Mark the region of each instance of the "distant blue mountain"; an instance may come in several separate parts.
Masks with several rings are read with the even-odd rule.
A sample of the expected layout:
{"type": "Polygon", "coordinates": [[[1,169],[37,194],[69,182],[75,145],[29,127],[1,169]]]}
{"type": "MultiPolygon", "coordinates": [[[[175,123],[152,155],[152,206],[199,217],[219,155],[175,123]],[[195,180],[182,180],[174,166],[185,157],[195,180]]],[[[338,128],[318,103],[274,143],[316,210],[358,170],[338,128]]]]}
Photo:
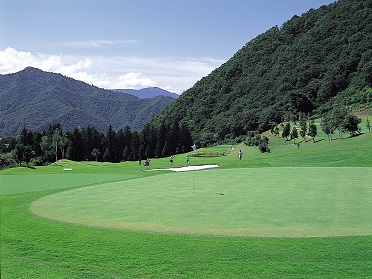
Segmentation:
{"type": "Polygon", "coordinates": [[[159,96],[152,98],[141,99],[135,96],[103,89],[55,73],[45,72],[36,68],[28,67],[23,70],[13,74],[0,75],[0,137],[7,136],[19,136],[23,128],[39,132],[48,130],[49,125],[60,123],[65,131],[71,131],[75,128],[80,127],[84,128],[89,126],[94,127],[101,132],[106,131],[110,124],[114,130],[123,129],[127,126],[136,131],[141,130],[147,122],[153,118],[169,104],[176,100],[169,97],[159,96]]]}
{"type": "Polygon", "coordinates": [[[135,96],[141,99],[152,98],[159,96],[172,97],[170,98],[176,99],[180,96],[179,95],[175,93],[173,93],[157,87],[148,87],[150,88],[145,88],[137,90],[135,89],[113,89],[113,91],[121,92],[135,96]]]}

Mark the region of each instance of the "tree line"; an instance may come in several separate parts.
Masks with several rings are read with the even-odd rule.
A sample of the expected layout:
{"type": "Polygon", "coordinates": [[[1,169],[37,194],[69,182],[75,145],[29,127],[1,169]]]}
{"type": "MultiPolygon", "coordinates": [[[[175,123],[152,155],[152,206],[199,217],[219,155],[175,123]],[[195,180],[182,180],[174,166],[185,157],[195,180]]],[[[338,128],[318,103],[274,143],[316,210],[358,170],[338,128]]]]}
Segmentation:
{"type": "MultiPolygon", "coordinates": [[[[349,113],[345,107],[341,106],[334,106],[332,110],[325,113],[320,120],[320,127],[327,136],[329,141],[333,140],[332,135],[338,130],[339,139],[343,139],[346,132],[350,134],[351,137],[361,133],[361,127],[358,125],[362,122],[361,118],[349,113]]],[[[300,142],[307,142],[306,137],[311,137],[315,144],[315,138],[318,134],[318,129],[314,120],[304,113],[299,113],[297,120],[284,122],[278,125],[273,125],[270,131],[272,135],[277,136],[282,135],[280,136],[288,141],[293,139],[293,143],[300,147],[300,142]],[[301,136],[303,140],[299,140],[301,136]]],[[[269,142],[269,138],[256,132],[248,132],[244,142],[247,146],[258,146],[259,150],[263,153],[267,152],[270,153],[269,142]]],[[[371,133],[371,124],[367,115],[366,128],[371,133]]]]}
{"type": "Polygon", "coordinates": [[[150,125],[146,124],[140,132],[134,131],[128,126],[123,129],[115,131],[110,124],[105,134],[101,133],[94,127],[90,126],[81,129],[76,128],[72,131],[64,131],[60,124],[51,125],[47,131],[41,132],[34,132],[23,127],[19,138],[10,137],[1,139],[0,150],[0,166],[3,168],[17,164],[36,165],[42,165],[55,162],[61,159],[67,159],[75,161],[80,161],[93,160],[103,162],[114,162],[141,160],[148,158],[166,157],[171,155],[190,151],[193,144],[191,136],[186,126],[176,121],[172,122],[162,122],[158,129],[150,125]]]}
{"type": "MultiPolygon", "coordinates": [[[[327,136],[329,141],[332,141],[332,136],[337,130],[338,132],[339,139],[343,139],[346,132],[350,134],[351,137],[361,133],[361,129],[359,125],[362,121],[361,118],[349,113],[345,107],[341,106],[334,106],[333,109],[325,113],[322,117],[320,123],[320,127],[327,136]]],[[[314,120],[309,119],[305,114],[300,114],[299,117],[298,125],[291,126],[290,122],[283,123],[280,125],[282,129],[282,137],[288,140],[293,140],[294,144],[296,144],[296,140],[301,136],[306,143],[306,136],[310,136],[315,144],[315,138],[318,133],[314,120]]],[[[271,130],[272,134],[279,135],[279,126],[273,126],[271,130]]],[[[371,125],[367,116],[366,128],[370,132],[371,130],[371,125]]]]}

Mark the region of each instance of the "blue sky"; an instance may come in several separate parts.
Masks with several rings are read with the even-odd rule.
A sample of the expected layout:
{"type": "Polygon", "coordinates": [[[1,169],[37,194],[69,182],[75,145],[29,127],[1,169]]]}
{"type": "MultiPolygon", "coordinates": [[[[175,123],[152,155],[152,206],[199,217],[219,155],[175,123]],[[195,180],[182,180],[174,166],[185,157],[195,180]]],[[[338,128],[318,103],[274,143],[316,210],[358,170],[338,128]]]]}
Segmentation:
{"type": "Polygon", "coordinates": [[[226,61],[247,42],[275,25],[280,26],[294,15],[300,15],[312,8],[316,8],[335,2],[329,0],[182,0],[52,0],[0,0],[0,74],[17,72],[28,66],[36,67],[46,71],[56,72],[105,88],[139,88],[157,86],[179,94],[189,88],[198,80],[226,61]]]}

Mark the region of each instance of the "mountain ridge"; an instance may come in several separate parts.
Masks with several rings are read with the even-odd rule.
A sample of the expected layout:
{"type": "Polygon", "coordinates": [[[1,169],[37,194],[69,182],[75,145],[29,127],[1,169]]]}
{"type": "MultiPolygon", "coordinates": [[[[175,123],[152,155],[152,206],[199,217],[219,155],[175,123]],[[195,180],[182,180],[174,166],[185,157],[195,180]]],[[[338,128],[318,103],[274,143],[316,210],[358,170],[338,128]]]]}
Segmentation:
{"type": "Polygon", "coordinates": [[[31,67],[26,67],[25,69],[13,74],[0,75],[0,96],[2,101],[0,107],[0,136],[18,136],[23,127],[40,132],[47,129],[49,125],[59,123],[67,130],[71,130],[77,127],[94,126],[101,132],[106,131],[108,126],[112,125],[115,130],[129,126],[134,130],[139,130],[152,118],[175,99],[161,96],[148,99],[140,99],[132,95],[104,89],[55,73],[47,72],[31,67]]]}
{"type": "Polygon", "coordinates": [[[157,87],[147,87],[149,88],[135,89],[112,89],[113,91],[120,92],[132,95],[137,97],[141,99],[157,97],[157,96],[161,96],[170,97],[174,99],[176,99],[180,96],[178,94],[170,92],[161,88],[157,87]]]}

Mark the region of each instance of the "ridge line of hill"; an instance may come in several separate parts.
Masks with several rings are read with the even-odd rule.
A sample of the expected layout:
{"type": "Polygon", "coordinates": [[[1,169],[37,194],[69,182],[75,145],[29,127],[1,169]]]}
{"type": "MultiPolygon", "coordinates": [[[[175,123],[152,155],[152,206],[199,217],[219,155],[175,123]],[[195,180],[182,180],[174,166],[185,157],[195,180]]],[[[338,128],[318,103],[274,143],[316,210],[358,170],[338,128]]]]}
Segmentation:
{"type": "Polygon", "coordinates": [[[101,132],[105,132],[110,124],[116,130],[129,126],[134,130],[139,130],[170,103],[174,101],[174,97],[160,96],[142,99],[130,94],[120,93],[110,90],[103,89],[56,73],[46,72],[30,66],[19,72],[0,76],[0,97],[2,101],[0,105],[0,136],[18,136],[23,128],[40,132],[47,130],[49,126],[59,123],[64,129],[69,130],[79,127],[95,126],[101,132]]]}

